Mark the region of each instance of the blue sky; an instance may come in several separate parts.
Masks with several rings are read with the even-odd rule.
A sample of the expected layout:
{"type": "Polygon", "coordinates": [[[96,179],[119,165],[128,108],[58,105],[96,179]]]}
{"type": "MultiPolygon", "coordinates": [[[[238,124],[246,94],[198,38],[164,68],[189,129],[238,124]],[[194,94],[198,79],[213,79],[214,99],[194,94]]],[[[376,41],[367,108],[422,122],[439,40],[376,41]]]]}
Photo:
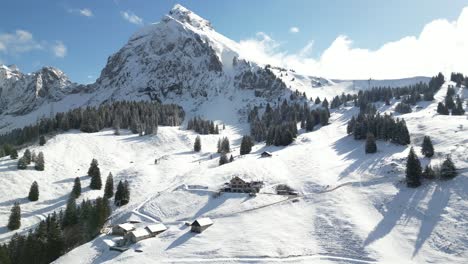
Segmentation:
{"type": "Polygon", "coordinates": [[[278,56],[278,63],[288,63],[292,65],[303,63],[300,67],[314,68],[317,63],[321,65],[316,74],[340,75],[340,72],[328,71],[320,57],[335,43],[340,36],[346,36],[343,41],[352,41],[352,47],[367,50],[371,52],[379,49],[388,42],[397,41],[408,36],[419,36],[426,25],[437,19],[442,18],[452,22],[458,20],[464,6],[468,6],[468,0],[437,1],[433,0],[398,0],[386,1],[364,0],[238,0],[234,1],[204,0],[157,1],[147,0],[84,0],[80,1],[52,0],[43,1],[31,0],[3,1],[0,11],[0,63],[9,64],[17,64],[22,71],[29,72],[44,66],[54,66],[60,68],[74,81],[84,83],[92,82],[99,74],[109,55],[117,51],[128,39],[131,34],[147,23],[159,21],[177,2],[201,16],[211,21],[217,31],[237,41],[251,41],[262,44],[261,51],[272,57],[278,56]],[[308,44],[307,55],[302,52],[308,44]],[[265,44],[265,35],[271,41],[265,44]]]}

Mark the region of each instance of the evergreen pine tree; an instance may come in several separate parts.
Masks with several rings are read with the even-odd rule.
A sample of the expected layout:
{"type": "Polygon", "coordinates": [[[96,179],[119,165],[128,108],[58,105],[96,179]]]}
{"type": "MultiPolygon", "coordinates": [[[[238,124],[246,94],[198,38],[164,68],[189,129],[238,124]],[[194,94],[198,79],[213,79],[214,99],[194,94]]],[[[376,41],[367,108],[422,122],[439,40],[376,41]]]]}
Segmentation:
{"type": "Polygon", "coordinates": [[[220,166],[225,164],[229,162],[229,161],[226,154],[224,153],[223,152],[220,156],[219,160],[219,164],[220,166]]]}
{"type": "Polygon", "coordinates": [[[113,197],[114,193],[114,186],[113,177],[112,173],[109,173],[108,178],[107,176],[105,187],[104,194],[104,198],[110,199],[109,198],[113,197]]]}
{"type": "Polygon", "coordinates": [[[41,135],[39,139],[39,144],[40,146],[44,146],[46,143],[46,141],[45,136],[41,135]]]}
{"type": "Polygon", "coordinates": [[[18,157],[18,153],[16,149],[12,149],[11,153],[10,154],[10,158],[13,159],[17,159],[18,157]]]}
{"type": "Polygon", "coordinates": [[[35,151],[32,151],[31,157],[31,161],[35,163],[37,162],[37,153],[36,155],[35,151]]]}
{"type": "Polygon", "coordinates": [[[114,200],[114,204],[117,206],[122,206],[128,203],[130,198],[130,194],[129,185],[127,181],[124,182],[120,181],[119,181],[115,195],[114,200]]]}
{"type": "Polygon", "coordinates": [[[415,153],[413,148],[411,147],[407,160],[406,169],[406,178],[407,186],[411,188],[415,188],[421,185],[420,179],[422,172],[422,171],[419,159],[415,153]]]}
{"type": "Polygon", "coordinates": [[[449,115],[449,111],[447,107],[441,102],[439,102],[437,108],[437,113],[443,115],[449,115]]]}
{"type": "Polygon", "coordinates": [[[442,164],[440,170],[440,178],[443,179],[451,179],[457,176],[457,170],[455,166],[455,165],[449,155],[446,159],[442,164]]]}
{"type": "Polygon", "coordinates": [[[372,133],[368,133],[367,135],[365,147],[365,153],[376,153],[377,151],[377,147],[375,138],[373,134],[372,133]]]}
{"type": "Polygon", "coordinates": [[[229,161],[229,162],[233,162],[234,160],[234,158],[232,154],[231,155],[229,161]]]}
{"type": "Polygon", "coordinates": [[[44,171],[45,165],[44,155],[43,152],[39,152],[38,157],[37,155],[37,160],[35,164],[35,169],[39,171],[44,171]]]}
{"type": "Polygon", "coordinates": [[[194,151],[196,152],[200,152],[201,150],[201,140],[200,136],[197,136],[194,143],[194,151]]]}
{"type": "Polygon", "coordinates": [[[253,139],[249,136],[244,135],[242,139],[240,149],[240,155],[245,155],[250,153],[253,145],[253,139]]]}
{"type": "Polygon", "coordinates": [[[15,230],[20,228],[21,224],[21,210],[20,206],[18,202],[15,202],[11,210],[11,212],[7,226],[9,230],[15,230]]]}
{"type": "Polygon", "coordinates": [[[23,157],[25,158],[25,162],[27,163],[28,166],[31,163],[32,159],[31,151],[28,149],[26,149],[23,155],[23,157]]]}
{"type": "Polygon", "coordinates": [[[39,198],[39,189],[38,184],[35,180],[31,185],[30,190],[28,195],[28,199],[31,201],[37,201],[39,198]]]}
{"type": "Polygon", "coordinates": [[[432,142],[429,136],[425,136],[423,140],[422,147],[422,154],[426,157],[430,158],[431,157],[434,155],[434,150],[432,142]]]}
{"type": "Polygon", "coordinates": [[[424,170],[422,175],[423,175],[424,178],[429,179],[434,179],[436,178],[436,174],[435,172],[430,165],[427,165],[424,170]]]}
{"type": "Polygon", "coordinates": [[[24,170],[27,169],[27,164],[25,160],[24,156],[19,159],[18,160],[17,168],[20,170],[24,170]]]}
{"type": "Polygon", "coordinates": [[[78,177],[76,177],[74,181],[74,184],[72,189],[71,196],[75,196],[73,197],[78,198],[81,194],[81,185],[80,178],[78,177]]]}
{"type": "Polygon", "coordinates": [[[98,161],[95,159],[93,159],[90,165],[90,167],[88,171],[88,176],[92,177],[91,178],[90,187],[92,190],[100,190],[102,187],[102,183],[100,170],[98,166],[98,161]]]}
{"type": "Polygon", "coordinates": [[[78,217],[78,210],[76,202],[76,199],[74,195],[70,195],[68,199],[65,211],[63,218],[63,222],[62,224],[64,227],[73,225],[78,223],[79,218],[78,217]]]}

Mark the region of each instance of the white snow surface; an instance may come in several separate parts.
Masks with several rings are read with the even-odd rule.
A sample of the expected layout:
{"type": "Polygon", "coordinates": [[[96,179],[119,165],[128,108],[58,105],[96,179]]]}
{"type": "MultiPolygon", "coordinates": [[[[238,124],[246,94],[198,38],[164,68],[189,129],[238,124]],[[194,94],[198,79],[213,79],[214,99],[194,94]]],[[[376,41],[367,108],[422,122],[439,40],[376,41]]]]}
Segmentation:
{"type": "MultiPolygon", "coordinates": [[[[64,207],[75,177],[80,177],[84,188],[81,199],[98,197],[103,192],[89,190],[89,179],[85,174],[92,158],[98,159],[103,177],[112,171],[115,181],[128,180],[131,187],[131,199],[128,205],[114,209],[109,225],[119,224],[137,218],[145,224],[162,223],[169,228],[157,237],[139,241],[123,254],[108,250],[115,240],[112,236],[102,235],[94,240],[73,250],[54,263],[265,263],[278,262],[301,263],[366,263],[370,262],[389,263],[464,263],[468,256],[467,225],[468,214],[468,174],[466,170],[452,181],[425,181],[418,189],[408,189],[404,183],[404,162],[410,147],[378,141],[378,154],[364,155],[364,143],[346,135],[346,122],[357,109],[343,108],[332,113],[331,124],[308,133],[302,133],[289,147],[274,147],[257,144],[250,155],[239,156],[239,145],[246,126],[234,115],[221,120],[227,125],[220,135],[202,135],[202,152],[196,153],[191,150],[196,134],[181,127],[160,127],[158,135],[141,137],[126,132],[116,137],[110,130],[89,134],[73,131],[50,138],[45,146],[32,145],[31,150],[44,152],[46,160],[45,172],[16,170],[16,162],[6,157],[0,160],[0,223],[6,223],[12,203],[19,200],[23,211],[21,233],[33,227],[47,214],[64,207]],[[266,185],[257,197],[251,197],[247,194],[224,194],[216,198],[212,195],[235,175],[248,180],[262,180],[266,185]],[[215,144],[221,136],[228,136],[233,146],[234,162],[219,167],[215,144]],[[185,223],[202,217],[210,217],[215,224],[201,234],[191,234],[185,223]],[[298,190],[300,194],[296,202],[285,196],[274,195],[274,185],[285,183],[298,190]],[[29,202],[25,197],[33,180],[39,181],[40,197],[39,202],[29,202]],[[260,158],[259,154],[267,149],[274,154],[272,158],[260,158]],[[154,164],[154,158],[160,158],[158,165],[154,164]]],[[[437,153],[431,160],[423,158],[421,163],[439,164],[449,153],[459,168],[468,168],[467,116],[439,116],[435,112],[437,102],[433,101],[422,109],[404,116],[412,136],[412,144],[419,153],[423,135],[431,135],[437,153]]],[[[13,233],[1,226],[0,239],[5,242],[13,233]]],[[[443,98],[447,84],[435,97],[443,98]]]]}

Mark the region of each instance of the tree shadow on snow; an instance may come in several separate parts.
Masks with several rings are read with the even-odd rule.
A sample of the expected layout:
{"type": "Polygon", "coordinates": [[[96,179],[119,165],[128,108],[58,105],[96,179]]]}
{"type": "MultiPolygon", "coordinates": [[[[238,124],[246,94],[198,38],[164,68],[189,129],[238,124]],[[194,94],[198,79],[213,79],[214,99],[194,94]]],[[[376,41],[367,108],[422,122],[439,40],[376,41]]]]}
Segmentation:
{"type": "Polygon", "coordinates": [[[359,173],[363,173],[366,171],[372,172],[381,168],[382,161],[396,153],[403,152],[406,148],[406,146],[401,146],[377,140],[378,149],[377,153],[370,154],[366,154],[364,148],[365,140],[356,140],[351,136],[344,136],[335,142],[332,147],[338,155],[343,156],[343,160],[348,160],[353,161],[350,165],[341,172],[339,176],[340,181],[350,174],[359,173]]]}
{"type": "Polygon", "coordinates": [[[388,235],[397,224],[405,224],[414,218],[418,219],[421,223],[417,237],[415,241],[415,247],[413,253],[414,258],[426,241],[431,235],[440,220],[449,201],[451,195],[451,191],[444,182],[437,182],[435,183],[425,184],[415,189],[408,188],[402,184],[398,186],[399,191],[387,205],[387,209],[381,220],[369,234],[364,243],[365,247],[380,239],[388,235]],[[426,208],[422,208],[418,206],[427,196],[431,196],[426,208]]]}

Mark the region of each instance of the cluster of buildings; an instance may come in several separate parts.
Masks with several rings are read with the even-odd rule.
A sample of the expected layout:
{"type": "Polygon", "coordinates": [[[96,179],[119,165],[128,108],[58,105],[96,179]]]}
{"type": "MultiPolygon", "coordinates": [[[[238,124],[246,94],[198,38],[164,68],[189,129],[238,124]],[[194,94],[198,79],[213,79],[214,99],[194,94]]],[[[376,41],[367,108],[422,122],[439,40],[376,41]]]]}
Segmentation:
{"type": "Polygon", "coordinates": [[[232,178],[230,182],[226,183],[225,184],[224,188],[222,189],[224,192],[243,193],[258,193],[260,190],[264,185],[263,181],[253,181],[249,182],[245,181],[239,177],[237,176],[232,178]]]}

